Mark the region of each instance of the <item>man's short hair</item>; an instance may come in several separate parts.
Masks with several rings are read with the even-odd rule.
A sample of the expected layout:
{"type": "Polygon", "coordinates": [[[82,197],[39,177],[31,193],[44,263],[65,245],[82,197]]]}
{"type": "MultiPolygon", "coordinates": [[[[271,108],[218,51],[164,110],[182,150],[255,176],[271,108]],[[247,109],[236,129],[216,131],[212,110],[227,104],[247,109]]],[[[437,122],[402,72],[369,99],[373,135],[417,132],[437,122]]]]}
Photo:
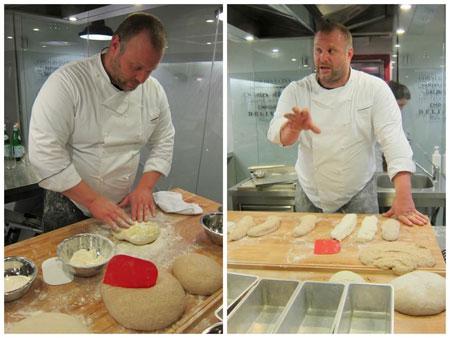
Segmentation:
{"type": "Polygon", "coordinates": [[[114,34],[119,36],[121,44],[121,51],[123,51],[127,42],[133,37],[137,35],[143,31],[147,32],[150,42],[155,49],[162,52],[166,46],[167,41],[166,38],[166,33],[163,25],[159,19],[151,14],[143,13],[133,13],[126,18],[118,27],[114,34]]]}
{"type": "Polygon", "coordinates": [[[352,40],[352,36],[348,28],[343,25],[339,23],[326,20],[321,20],[317,25],[317,27],[316,34],[320,32],[322,33],[329,34],[335,31],[339,31],[344,37],[347,42],[347,48],[351,48],[353,47],[352,40]]]}
{"type": "Polygon", "coordinates": [[[396,99],[396,100],[405,99],[409,100],[411,99],[411,95],[409,90],[408,87],[398,82],[393,81],[389,81],[388,84],[396,99]]]}

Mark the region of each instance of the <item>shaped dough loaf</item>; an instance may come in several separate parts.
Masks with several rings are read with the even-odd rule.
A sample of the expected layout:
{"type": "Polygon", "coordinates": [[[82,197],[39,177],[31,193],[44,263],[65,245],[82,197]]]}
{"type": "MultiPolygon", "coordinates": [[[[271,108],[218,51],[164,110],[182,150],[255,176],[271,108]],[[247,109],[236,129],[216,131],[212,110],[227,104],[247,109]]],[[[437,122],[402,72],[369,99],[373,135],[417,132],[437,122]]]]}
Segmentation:
{"type": "Polygon", "coordinates": [[[316,215],[306,215],[301,218],[300,223],[300,224],[295,227],[293,231],[293,236],[296,237],[304,236],[305,235],[314,229],[315,226],[318,221],[318,219],[316,215]]]}
{"type": "Polygon", "coordinates": [[[367,216],[363,219],[361,227],[358,232],[357,235],[357,241],[360,242],[367,242],[373,240],[377,231],[377,226],[378,220],[376,216],[372,215],[373,216],[367,216]]]}
{"type": "Polygon", "coordinates": [[[121,230],[118,232],[113,232],[114,237],[120,240],[125,240],[131,243],[138,245],[143,245],[151,243],[155,241],[158,237],[160,233],[159,227],[157,223],[151,222],[137,222],[129,228],[121,230]]]}
{"type": "Polygon", "coordinates": [[[389,219],[383,223],[381,227],[382,229],[382,238],[387,241],[395,241],[398,239],[400,230],[400,224],[397,220],[393,219],[389,219]]]}
{"type": "Polygon", "coordinates": [[[246,235],[248,231],[251,227],[255,226],[254,220],[252,216],[245,216],[237,222],[228,233],[228,241],[236,241],[242,238],[246,235]]]}
{"type": "Polygon", "coordinates": [[[364,283],[366,282],[364,278],[358,274],[355,273],[351,271],[343,270],[333,274],[329,280],[329,282],[340,283],[364,283]]]}
{"type": "Polygon", "coordinates": [[[340,241],[352,233],[356,226],[357,220],[357,215],[355,214],[346,214],[342,219],[331,232],[331,237],[340,241]]]}
{"type": "Polygon", "coordinates": [[[281,221],[280,217],[274,216],[269,216],[265,222],[256,226],[252,227],[247,233],[248,236],[253,237],[257,237],[266,235],[275,231],[279,228],[281,221]]]}

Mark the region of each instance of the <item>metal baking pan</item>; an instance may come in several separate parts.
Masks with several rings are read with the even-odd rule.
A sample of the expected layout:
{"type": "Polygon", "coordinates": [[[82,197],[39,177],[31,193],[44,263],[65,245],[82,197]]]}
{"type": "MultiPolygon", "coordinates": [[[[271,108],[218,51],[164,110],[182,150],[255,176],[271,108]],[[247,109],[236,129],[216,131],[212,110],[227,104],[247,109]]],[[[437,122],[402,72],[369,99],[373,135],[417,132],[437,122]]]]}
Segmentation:
{"type": "Polygon", "coordinates": [[[345,285],[337,283],[315,282],[304,282],[302,286],[298,289],[288,305],[286,310],[282,317],[282,319],[275,332],[278,333],[332,333],[337,323],[339,312],[339,306],[342,302],[345,296],[345,285]]]}
{"type": "Polygon", "coordinates": [[[335,331],[335,333],[393,333],[394,305],[393,289],[391,285],[379,284],[357,284],[350,283],[347,287],[345,301],[340,313],[335,331]]]}
{"type": "Polygon", "coordinates": [[[298,281],[273,279],[261,279],[256,285],[231,312],[228,318],[228,333],[272,333],[286,306],[300,283],[298,281]]]}
{"type": "Polygon", "coordinates": [[[257,276],[244,274],[235,273],[227,272],[227,314],[229,314],[243,296],[256,284],[259,279],[257,276]]]}

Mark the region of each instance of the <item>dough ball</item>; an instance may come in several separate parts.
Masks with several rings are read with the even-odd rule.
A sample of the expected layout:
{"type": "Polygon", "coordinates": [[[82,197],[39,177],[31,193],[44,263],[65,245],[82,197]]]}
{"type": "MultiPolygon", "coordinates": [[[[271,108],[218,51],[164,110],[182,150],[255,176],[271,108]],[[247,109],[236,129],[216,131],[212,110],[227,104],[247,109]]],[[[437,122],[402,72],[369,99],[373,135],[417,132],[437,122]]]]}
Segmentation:
{"type": "Polygon", "coordinates": [[[151,243],[155,241],[158,237],[160,233],[159,225],[157,223],[149,221],[150,222],[137,222],[129,228],[121,230],[118,232],[113,232],[114,237],[120,240],[124,240],[137,245],[143,245],[151,243]]]}
{"type": "Polygon", "coordinates": [[[180,282],[186,291],[192,294],[203,295],[210,295],[222,287],[222,266],[217,263],[212,259],[206,256],[194,253],[178,257],[173,264],[173,274],[180,282]]]}
{"type": "Polygon", "coordinates": [[[40,313],[11,324],[7,326],[5,331],[8,333],[89,333],[88,328],[78,318],[62,313],[53,313],[40,313]]]}
{"type": "Polygon", "coordinates": [[[351,271],[340,271],[331,276],[331,277],[329,281],[331,282],[340,283],[364,283],[366,282],[362,276],[351,271]]]}
{"type": "Polygon", "coordinates": [[[150,288],[126,288],[116,287],[102,283],[101,288],[101,294],[105,305],[110,315],[124,327],[131,329],[146,331],[152,331],[164,328],[170,325],[179,319],[182,315],[186,307],[185,293],[179,282],[170,274],[160,270],[156,285],[150,288]]]}
{"type": "Polygon", "coordinates": [[[394,289],[395,305],[395,310],[402,313],[415,316],[430,315],[437,314],[445,310],[446,293],[445,290],[445,278],[435,273],[423,271],[415,271],[406,274],[391,281],[394,289]]]}

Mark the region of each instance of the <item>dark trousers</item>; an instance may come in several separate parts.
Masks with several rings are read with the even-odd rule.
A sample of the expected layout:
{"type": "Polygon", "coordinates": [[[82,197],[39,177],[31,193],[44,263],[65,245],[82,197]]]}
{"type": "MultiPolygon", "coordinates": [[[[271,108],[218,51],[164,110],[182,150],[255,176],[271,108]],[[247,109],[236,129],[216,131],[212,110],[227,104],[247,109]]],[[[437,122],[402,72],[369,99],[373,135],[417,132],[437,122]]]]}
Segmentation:
{"type": "Polygon", "coordinates": [[[75,223],[88,218],[83,213],[72,201],[60,193],[48,190],[45,190],[44,204],[44,208],[42,220],[45,233],[46,232],[65,226],[69,224],[75,223]]]}

